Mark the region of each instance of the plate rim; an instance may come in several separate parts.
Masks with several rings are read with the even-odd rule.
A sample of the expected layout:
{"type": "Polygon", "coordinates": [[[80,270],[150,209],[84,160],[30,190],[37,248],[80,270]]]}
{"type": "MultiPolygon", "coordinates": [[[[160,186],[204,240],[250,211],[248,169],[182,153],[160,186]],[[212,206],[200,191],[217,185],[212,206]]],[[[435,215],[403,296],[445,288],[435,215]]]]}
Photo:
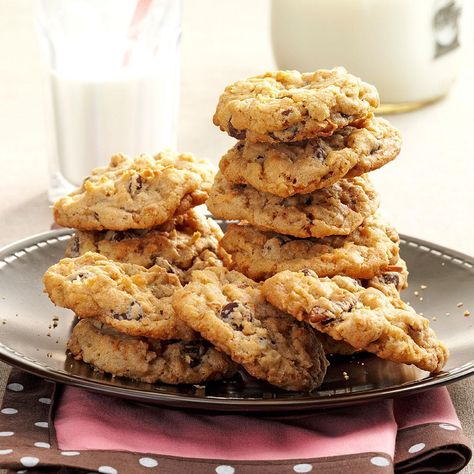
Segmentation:
{"type": "MultiPolygon", "coordinates": [[[[474,374],[474,358],[469,362],[448,372],[429,376],[421,380],[408,382],[393,388],[381,388],[358,392],[343,393],[319,397],[299,399],[297,397],[285,399],[230,399],[223,397],[199,397],[176,393],[169,394],[130,387],[119,387],[59,371],[43,366],[18,355],[0,341],[0,360],[9,365],[41,377],[47,380],[77,387],[100,393],[138,401],[172,406],[179,408],[188,408],[202,410],[249,412],[286,410],[287,411],[299,411],[319,409],[336,408],[364,403],[379,399],[391,398],[416,393],[455,382],[474,374]]],[[[74,233],[74,229],[54,229],[27,237],[2,247],[0,251],[0,260],[24,250],[29,246],[45,241],[74,233]]],[[[422,239],[400,234],[400,239],[404,241],[408,246],[410,242],[429,251],[434,250],[446,256],[459,260],[459,263],[474,267],[474,257],[422,239]]]]}

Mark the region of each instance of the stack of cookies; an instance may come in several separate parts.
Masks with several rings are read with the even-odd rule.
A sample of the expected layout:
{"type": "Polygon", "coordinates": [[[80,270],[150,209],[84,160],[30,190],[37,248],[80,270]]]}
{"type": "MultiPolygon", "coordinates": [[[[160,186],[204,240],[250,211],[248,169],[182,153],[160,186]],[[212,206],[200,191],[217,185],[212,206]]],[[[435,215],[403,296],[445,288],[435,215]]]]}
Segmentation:
{"type": "Polygon", "coordinates": [[[399,132],[387,121],[372,115],[379,102],[376,89],[340,68],[303,74],[293,71],[278,71],[247,79],[228,86],[220,97],[213,123],[239,141],[222,158],[207,206],[215,217],[242,222],[228,226],[220,245],[231,257],[231,267],[255,281],[265,281],[262,290],[267,300],[281,310],[309,323],[320,332],[335,339],[323,339],[332,352],[346,353],[351,350],[369,350],[382,357],[401,362],[414,363],[427,370],[439,371],[446,359],[446,350],[428,330],[428,322],[400,300],[399,291],[406,287],[408,274],[405,263],[399,256],[399,238],[395,229],[378,214],[379,199],[366,173],[379,168],[394,159],[400,151],[401,141],[399,132]],[[405,326],[405,338],[398,333],[394,340],[382,327],[405,326]],[[410,332],[414,326],[426,329],[424,336],[410,332]],[[365,308],[360,319],[351,312],[360,307],[365,308]]]}
{"type": "Polygon", "coordinates": [[[242,220],[245,224],[230,224],[220,245],[231,255],[234,268],[255,280],[263,280],[282,270],[312,269],[321,277],[343,275],[365,280],[382,277],[396,283],[399,288],[406,284],[405,264],[399,259],[398,235],[395,230],[378,215],[379,198],[366,173],[382,166],[399,155],[401,141],[399,132],[384,119],[374,117],[372,113],[378,104],[376,89],[339,68],[331,71],[323,70],[310,74],[287,72],[270,73],[230,85],[221,97],[213,121],[240,141],[223,156],[207,205],[215,217],[232,220],[242,220]]]}
{"type": "Polygon", "coordinates": [[[372,116],[378,101],[376,89],[340,69],[304,74],[293,72],[270,73],[233,84],[221,96],[213,122],[240,140],[220,161],[220,171],[215,178],[208,164],[188,154],[164,152],[152,158],[143,155],[133,160],[120,155],[113,157],[108,167],[95,169],[79,189],[57,202],[53,208],[57,224],[76,229],[63,260],[49,268],[44,277],[45,290],[56,305],[71,309],[80,320],[73,330],[68,347],[73,356],[111,374],[149,382],[194,384],[233,376],[237,370],[289,391],[312,391],[323,382],[328,364],[327,353],[347,354],[362,351],[434,372],[442,370],[448,352],[430,328],[428,321],[400,299],[399,290],[406,286],[407,268],[399,256],[398,232],[377,214],[378,198],[366,174],[394,159],[400,150],[400,135],[387,121],[372,116]],[[193,208],[205,202],[216,217],[243,222],[229,224],[224,236],[216,223],[193,208]]]}
{"type": "Polygon", "coordinates": [[[229,357],[215,349],[175,315],[171,303],[172,294],[185,284],[193,270],[222,264],[217,248],[222,232],[217,224],[193,209],[206,201],[213,178],[213,172],[208,163],[188,154],[179,154],[168,151],[153,157],[141,156],[133,160],[123,155],[113,156],[108,167],[95,169],[78,190],[54,203],[54,215],[57,224],[76,229],[67,246],[66,257],[47,271],[44,277],[45,288],[54,303],[73,310],[80,321],[73,329],[68,347],[73,356],[91,364],[99,370],[148,382],[181,383],[200,383],[233,375],[238,367],[229,357]]]}

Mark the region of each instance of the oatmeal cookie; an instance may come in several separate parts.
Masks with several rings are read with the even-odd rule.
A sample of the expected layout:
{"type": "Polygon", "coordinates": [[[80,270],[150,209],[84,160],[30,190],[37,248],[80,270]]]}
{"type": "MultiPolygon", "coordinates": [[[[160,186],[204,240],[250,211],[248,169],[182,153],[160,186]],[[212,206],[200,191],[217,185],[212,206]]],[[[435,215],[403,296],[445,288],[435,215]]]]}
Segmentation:
{"type": "Polygon", "coordinates": [[[296,323],[292,317],[277,310],[265,301],[258,284],[235,271],[229,271],[221,267],[217,267],[194,272],[190,283],[173,295],[173,306],[177,315],[219,349],[227,354],[255,377],[287,390],[312,390],[321,384],[326,371],[327,363],[322,346],[312,329],[304,323],[296,323]]]}
{"type": "Polygon", "coordinates": [[[346,275],[354,278],[369,279],[383,272],[385,268],[398,262],[399,238],[395,229],[381,219],[377,214],[366,219],[363,224],[347,236],[333,236],[322,238],[312,238],[300,239],[276,233],[261,231],[250,225],[230,224],[220,244],[231,256],[233,268],[256,280],[266,279],[282,270],[300,270],[304,268],[310,268],[320,276],[346,275]]]}
{"type": "Polygon", "coordinates": [[[214,124],[234,138],[254,142],[290,142],[330,135],[336,130],[351,124],[356,124],[373,112],[380,102],[374,86],[365,83],[349,73],[343,68],[336,68],[331,70],[321,70],[302,74],[296,71],[283,71],[269,72],[237,82],[228,86],[220,97],[213,119],[214,124]]]}
{"type": "Polygon", "coordinates": [[[193,340],[197,335],[181,320],[177,318],[171,305],[171,296],[181,285],[178,277],[157,265],[149,269],[136,265],[116,262],[96,253],[89,252],[79,257],[63,259],[48,269],[43,278],[45,289],[54,304],[73,310],[79,318],[94,318],[121,332],[136,336],[142,336],[157,339],[174,339],[193,340]]]}
{"type": "Polygon", "coordinates": [[[180,154],[170,151],[164,151],[153,157],[143,155],[133,159],[120,155],[112,156],[109,166],[94,169],[90,176],[86,178],[80,188],[57,201],[54,206],[54,217],[57,224],[82,230],[112,230],[147,229],[162,224],[176,215],[183,214],[191,208],[206,201],[213,179],[213,170],[206,161],[196,159],[192,154],[180,154]]]}
{"type": "Polygon", "coordinates": [[[186,270],[192,268],[196,259],[201,259],[205,251],[213,252],[215,258],[218,258],[218,243],[223,234],[217,223],[211,219],[205,217],[193,209],[185,214],[178,216],[162,225],[151,229],[134,229],[126,231],[76,231],[75,235],[70,239],[66,251],[66,257],[76,257],[90,251],[102,254],[108,258],[119,262],[136,264],[148,268],[156,264],[166,267],[169,271],[178,275],[183,282],[186,270]]]}
{"type": "Polygon", "coordinates": [[[240,141],[223,156],[219,164],[220,170],[229,181],[238,184],[248,184],[261,191],[271,193],[282,197],[313,192],[317,189],[328,187],[344,177],[355,177],[379,168],[394,159],[400,151],[401,139],[398,131],[382,118],[369,118],[360,124],[360,128],[351,126],[337,130],[331,137],[318,138],[301,142],[272,144],[264,143],[255,143],[240,141]]]}
{"type": "Polygon", "coordinates": [[[448,350],[431,329],[427,319],[418,314],[398,297],[386,295],[375,288],[364,288],[353,279],[347,277],[319,278],[314,271],[306,269],[299,272],[285,271],[277,274],[263,283],[262,291],[268,301],[281,310],[290,313],[298,320],[307,322],[319,331],[327,334],[336,340],[343,340],[356,349],[362,349],[375,354],[381,358],[408,364],[413,364],[422,369],[432,372],[440,372],[448,359],[448,350]]]}
{"type": "Polygon", "coordinates": [[[167,341],[131,336],[118,332],[94,319],[83,319],[75,326],[68,342],[68,349],[75,358],[90,364],[99,370],[113,375],[151,383],[160,382],[168,384],[196,384],[230,377],[237,371],[237,365],[227,356],[214,348],[206,340],[185,341],[167,341]]]}
{"type": "Polygon", "coordinates": [[[365,219],[376,211],[379,204],[378,195],[366,176],[354,178],[349,180],[343,179],[329,187],[307,194],[281,198],[272,194],[260,192],[248,185],[230,183],[218,172],[206,206],[216,218],[243,220],[258,228],[296,237],[325,237],[331,235],[347,235],[354,231],[365,219]]]}

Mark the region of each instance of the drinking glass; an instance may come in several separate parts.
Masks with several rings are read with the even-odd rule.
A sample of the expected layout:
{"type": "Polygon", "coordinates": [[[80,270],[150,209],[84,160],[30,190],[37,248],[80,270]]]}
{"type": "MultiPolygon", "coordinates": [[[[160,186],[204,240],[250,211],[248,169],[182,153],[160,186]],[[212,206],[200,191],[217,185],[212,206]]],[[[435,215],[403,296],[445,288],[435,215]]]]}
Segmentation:
{"type": "Polygon", "coordinates": [[[37,16],[37,21],[43,41],[50,86],[50,176],[49,199],[53,201],[78,186],[94,167],[105,165],[113,154],[122,153],[132,156],[143,153],[153,154],[162,149],[176,146],[179,82],[180,1],[174,0],[40,0],[37,16]]]}

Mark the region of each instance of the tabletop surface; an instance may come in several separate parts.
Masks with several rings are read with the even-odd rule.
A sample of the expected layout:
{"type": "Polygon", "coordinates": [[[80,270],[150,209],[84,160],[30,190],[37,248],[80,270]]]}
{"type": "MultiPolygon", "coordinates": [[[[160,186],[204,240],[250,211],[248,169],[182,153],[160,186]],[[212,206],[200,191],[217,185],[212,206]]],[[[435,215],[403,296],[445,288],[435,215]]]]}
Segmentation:
{"type": "MultiPolygon", "coordinates": [[[[403,149],[398,159],[370,175],[380,194],[383,211],[400,232],[440,244],[474,256],[474,224],[472,218],[474,203],[474,155],[469,143],[474,130],[474,90],[474,59],[468,59],[448,96],[443,100],[416,112],[390,116],[389,120],[400,129],[403,137],[403,149]]],[[[46,193],[48,183],[47,128],[45,124],[45,92],[47,84],[32,20],[33,0],[3,0],[0,21],[0,181],[3,198],[0,202],[0,246],[49,228],[52,220],[46,193]]],[[[183,0],[182,37],[181,95],[178,149],[211,159],[215,164],[234,141],[212,125],[211,119],[219,95],[226,84],[245,77],[276,68],[272,54],[269,32],[269,1],[214,2],[210,0],[183,0]]],[[[466,433],[474,440],[474,377],[454,384],[449,388],[466,433]]],[[[9,368],[0,364],[0,395],[9,368]]],[[[474,473],[472,464],[462,472],[474,473]]]]}

